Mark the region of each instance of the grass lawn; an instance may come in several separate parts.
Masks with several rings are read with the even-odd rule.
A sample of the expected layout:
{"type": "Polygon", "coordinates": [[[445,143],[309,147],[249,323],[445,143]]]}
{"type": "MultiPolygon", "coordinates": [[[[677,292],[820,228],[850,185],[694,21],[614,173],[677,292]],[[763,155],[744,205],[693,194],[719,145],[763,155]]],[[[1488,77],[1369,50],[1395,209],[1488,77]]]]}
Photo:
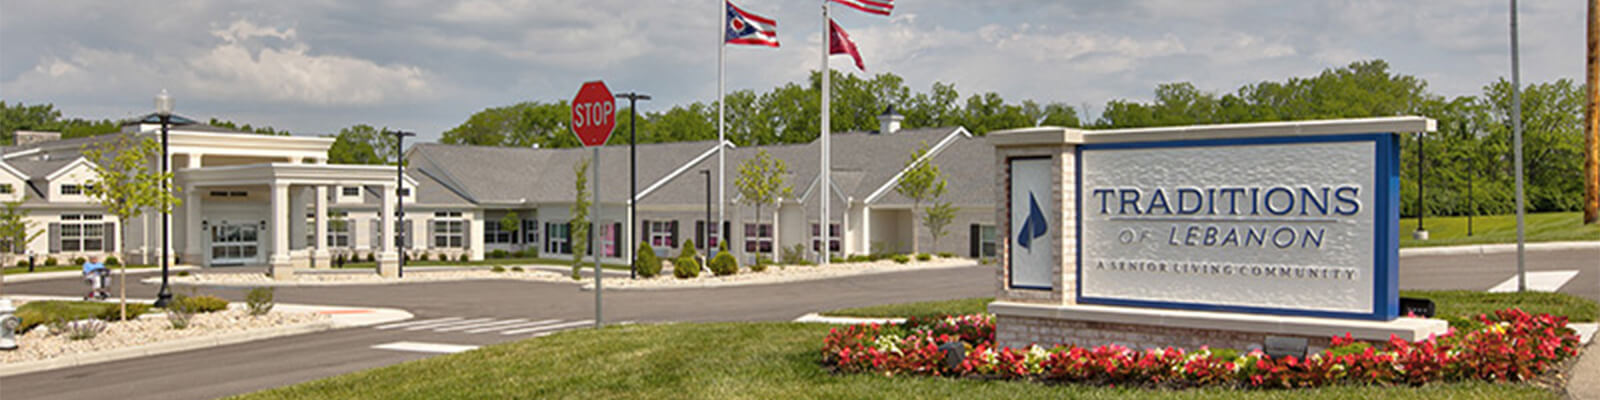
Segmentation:
{"type": "MultiPolygon", "coordinates": [[[[1600,319],[1600,304],[1580,297],[1562,293],[1493,293],[1459,290],[1433,291],[1416,290],[1401,291],[1401,296],[1431,299],[1435,304],[1438,318],[1450,321],[1452,325],[1459,326],[1473,320],[1477,315],[1514,307],[1536,314],[1542,313],[1568,316],[1571,322],[1592,322],[1600,319]]],[[[955,300],[883,305],[827,311],[821,314],[831,316],[883,318],[908,317],[934,317],[952,314],[969,314],[986,312],[986,306],[994,298],[969,298],[955,300]]]]}
{"type": "MultiPolygon", "coordinates": [[[[1425,217],[1424,223],[1430,234],[1430,240],[1420,241],[1412,239],[1412,232],[1416,230],[1417,222],[1416,217],[1400,219],[1400,247],[1413,247],[1500,243],[1515,243],[1516,237],[1515,215],[1473,216],[1474,236],[1467,237],[1467,217],[1425,217]]],[[[1600,224],[1583,226],[1581,212],[1562,212],[1558,213],[1531,213],[1526,215],[1526,241],[1531,242],[1600,240],[1600,224]]]]}
{"type": "Polygon", "coordinates": [[[581,330],[390,366],[237,397],[241,399],[332,399],[547,398],[601,399],[618,398],[662,399],[919,398],[1081,398],[1148,399],[1234,398],[1247,399],[1296,398],[1321,399],[1389,398],[1408,399],[1462,398],[1497,399],[1555,399],[1556,394],[1533,386],[1466,383],[1393,388],[1348,386],[1296,391],[1238,391],[1221,389],[1169,391],[958,379],[829,374],[819,366],[821,339],[832,325],[792,323],[717,323],[616,326],[598,332],[581,330]]]}
{"type": "MultiPolygon", "coordinates": [[[[82,265],[59,265],[47,267],[42,265],[36,265],[34,273],[43,272],[70,271],[82,271],[82,265]]],[[[4,267],[4,275],[25,274],[30,273],[26,266],[20,267],[13,265],[4,267]]],[[[127,269],[132,270],[149,268],[153,268],[156,266],[148,265],[128,265],[127,269]]],[[[108,266],[106,267],[114,271],[120,270],[121,267],[115,266],[108,266]]]]}
{"type": "MultiPolygon", "coordinates": [[[[404,262],[406,266],[433,266],[456,267],[473,267],[503,265],[507,266],[536,264],[560,266],[571,266],[571,259],[533,258],[511,258],[493,259],[487,258],[480,261],[453,261],[423,260],[412,260],[404,262]]],[[[369,262],[360,262],[356,263],[346,263],[340,268],[345,269],[368,268],[375,268],[375,263],[369,262]]],[[[622,264],[602,263],[602,268],[616,270],[630,270],[629,266],[622,264]]],[[[586,269],[591,269],[587,256],[584,260],[586,269]]]]}
{"type": "MultiPolygon", "coordinates": [[[[825,371],[819,366],[821,339],[832,325],[785,323],[674,324],[614,326],[599,331],[579,330],[396,365],[235,397],[248,400],[269,399],[597,398],[644,398],[770,399],[783,398],[1065,398],[1126,399],[1344,399],[1367,398],[1423,399],[1556,399],[1557,394],[1532,385],[1471,382],[1407,387],[1340,386],[1307,390],[1246,390],[1209,389],[1176,391],[914,377],[885,377],[865,374],[837,375],[825,371]]],[[[1429,297],[1440,303],[1440,313],[1456,315],[1513,306],[1535,311],[1569,313],[1581,320],[1593,320],[1599,312],[1593,302],[1562,294],[1494,294],[1448,291],[1406,292],[1407,296],[1429,297]]],[[[837,310],[826,314],[880,317],[953,314],[980,312],[989,299],[978,298],[837,310]]]]}
{"type": "MultiPolygon", "coordinates": [[[[19,333],[27,331],[37,326],[53,321],[70,321],[82,319],[98,318],[105,320],[115,320],[120,316],[119,304],[115,302],[63,301],[34,301],[24,304],[18,308],[16,315],[22,319],[22,324],[17,328],[19,333]]],[[[148,305],[136,303],[128,303],[129,318],[135,318],[149,309],[148,305]]]]}

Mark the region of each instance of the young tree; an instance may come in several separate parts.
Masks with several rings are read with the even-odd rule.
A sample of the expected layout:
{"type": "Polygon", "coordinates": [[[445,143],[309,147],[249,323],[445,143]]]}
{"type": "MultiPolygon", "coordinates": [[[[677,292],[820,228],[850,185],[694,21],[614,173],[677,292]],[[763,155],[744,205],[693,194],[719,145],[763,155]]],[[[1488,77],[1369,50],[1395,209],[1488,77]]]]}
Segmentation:
{"type": "Polygon", "coordinates": [[[513,211],[508,213],[498,221],[500,230],[504,232],[513,232],[520,228],[520,222],[521,224],[520,216],[515,212],[513,211]]]}
{"type": "Polygon", "coordinates": [[[937,252],[937,244],[939,239],[948,233],[947,229],[950,223],[954,220],[957,208],[947,201],[940,201],[935,203],[926,210],[923,216],[923,223],[929,231],[932,241],[932,246],[937,252]]]}
{"type": "MultiPolygon", "coordinates": [[[[9,256],[16,254],[21,250],[27,249],[29,244],[45,231],[34,229],[36,223],[27,219],[28,211],[20,207],[24,200],[5,202],[0,209],[0,246],[0,251],[9,256]]],[[[12,264],[12,257],[0,260],[0,285],[3,285],[3,269],[12,264]]]]}
{"type": "MultiPolygon", "coordinates": [[[[744,202],[754,206],[756,210],[756,220],[759,225],[762,221],[762,206],[770,204],[774,205],[782,198],[788,198],[793,196],[792,189],[785,181],[785,176],[788,172],[788,167],[784,160],[773,158],[764,149],[759,151],[755,157],[742,163],[738,167],[738,175],[735,182],[736,189],[744,202]]],[[[773,231],[776,231],[778,221],[774,221],[773,231]]]]}
{"type": "Polygon", "coordinates": [[[579,271],[583,265],[582,260],[589,245],[588,234],[590,230],[589,223],[589,211],[591,205],[588,184],[588,171],[590,164],[590,159],[584,158],[574,165],[576,198],[570,210],[571,219],[568,239],[572,250],[572,278],[576,280],[581,278],[579,271]]]}
{"type": "MultiPolygon", "coordinates": [[[[895,186],[895,191],[913,201],[912,214],[915,219],[921,203],[936,199],[944,194],[946,190],[946,181],[939,167],[932,163],[931,157],[927,160],[922,159],[929,154],[930,148],[924,143],[920,148],[912,152],[910,158],[906,164],[906,169],[895,186]]],[[[919,251],[917,236],[913,230],[912,239],[912,252],[919,251]]]]}
{"type": "MultiPolygon", "coordinates": [[[[84,187],[85,194],[94,199],[118,218],[118,243],[126,243],[126,227],[129,221],[140,216],[147,210],[158,213],[170,213],[182,200],[175,195],[177,188],[164,191],[163,182],[171,180],[172,172],[160,173],[151,169],[152,161],[161,158],[160,146],[154,139],[140,139],[132,135],[118,135],[115,139],[102,142],[83,152],[90,161],[96,176],[84,187]]],[[[119,306],[121,319],[126,320],[126,261],[119,266],[123,274],[119,281],[119,306]]]]}

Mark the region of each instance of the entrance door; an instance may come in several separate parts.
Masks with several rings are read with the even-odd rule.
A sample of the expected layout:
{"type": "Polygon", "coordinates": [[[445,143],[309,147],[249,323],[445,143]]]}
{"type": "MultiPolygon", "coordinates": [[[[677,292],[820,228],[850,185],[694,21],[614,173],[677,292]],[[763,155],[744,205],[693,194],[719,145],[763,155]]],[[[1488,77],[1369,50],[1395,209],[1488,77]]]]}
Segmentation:
{"type": "Polygon", "coordinates": [[[211,227],[211,265],[215,266],[226,265],[242,265],[256,262],[258,247],[258,226],[254,224],[230,224],[225,222],[211,227]]]}

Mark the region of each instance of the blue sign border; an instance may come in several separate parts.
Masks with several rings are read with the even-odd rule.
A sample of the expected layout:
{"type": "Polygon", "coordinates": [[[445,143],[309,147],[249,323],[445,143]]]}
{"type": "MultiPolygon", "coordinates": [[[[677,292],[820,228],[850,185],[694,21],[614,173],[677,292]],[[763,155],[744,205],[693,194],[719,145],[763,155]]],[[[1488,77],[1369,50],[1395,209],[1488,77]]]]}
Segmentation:
{"type": "Polygon", "coordinates": [[[1151,142],[1088,144],[1078,146],[1075,151],[1075,184],[1078,195],[1076,209],[1077,265],[1075,290],[1077,303],[1207,311],[1373,320],[1388,321],[1399,316],[1398,280],[1399,158],[1398,135],[1394,133],[1369,133],[1310,136],[1190,140],[1151,142]],[[1376,187],[1374,213],[1375,225],[1373,272],[1374,281],[1373,310],[1369,313],[1323,311],[1302,309],[1220,305],[1216,304],[1136,300],[1084,296],[1082,271],[1083,259],[1082,229],[1084,196],[1082,196],[1082,156],[1084,151],[1127,149],[1233,146],[1318,143],[1336,143],[1373,142],[1375,146],[1375,160],[1374,183],[1376,187]]]}

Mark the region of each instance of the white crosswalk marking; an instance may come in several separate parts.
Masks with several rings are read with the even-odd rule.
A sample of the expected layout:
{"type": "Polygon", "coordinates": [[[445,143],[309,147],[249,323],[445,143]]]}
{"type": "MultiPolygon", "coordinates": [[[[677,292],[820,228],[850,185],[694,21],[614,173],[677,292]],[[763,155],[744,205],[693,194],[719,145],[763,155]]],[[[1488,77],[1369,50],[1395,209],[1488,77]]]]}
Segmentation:
{"type": "Polygon", "coordinates": [[[474,333],[472,334],[511,329],[517,329],[550,324],[561,322],[563,320],[555,319],[549,319],[545,320],[515,324],[504,326],[482,328],[467,330],[466,333],[474,333]]]}
{"type": "Polygon", "coordinates": [[[384,330],[409,326],[438,323],[439,322],[445,322],[459,320],[463,318],[457,317],[447,317],[449,318],[444,318],[425,320],[412,321],[383,325],[375,327],[375,329],[384,330]]]}
{"type": "Polygon", "coordinates": [[[593,324],[594,320],[584,320],[538,327],[523,329],[510,330],[501,332],[504,335],[512,335],[543,331],[554,330],[565,328],[580,326],[588,324],[593,324]]]}
{"type": "Polygon", "coordinates": [[[475,328],[480,328],[496,326],[501,326],[511,324],[516,324],[527,320],[522,318],[517,318],[517,319],[493,321],[473,324],[460,325],[436,329],[433,330],[436,332],[448,332],[457,331],[475,328]]]}
{"type": "Polygon", "coordinates": [[[465,324],[474,324],[494,320],[491,318],[477,318],[479,319],[474,319],[455,321],[433,324],[428,324],[420,325],[404,328],[407,331],[413,331],[425,329],[436,329],[449,326],[465,324]]]}
{"type": "MultiPolygon", "coordinates": [[[[1550,271],[1528,272],[1526,288],[1531,291],[1548,292],[1556,292],[1567,283],[1578,275],[1580,271],[1576,270],[1561,270],[1559,271],[1550,271]]],[[[1494,293],[1513,292],[1517,290],[1518,277],[1514,275],[1487,291],[1494,293]]]]}

